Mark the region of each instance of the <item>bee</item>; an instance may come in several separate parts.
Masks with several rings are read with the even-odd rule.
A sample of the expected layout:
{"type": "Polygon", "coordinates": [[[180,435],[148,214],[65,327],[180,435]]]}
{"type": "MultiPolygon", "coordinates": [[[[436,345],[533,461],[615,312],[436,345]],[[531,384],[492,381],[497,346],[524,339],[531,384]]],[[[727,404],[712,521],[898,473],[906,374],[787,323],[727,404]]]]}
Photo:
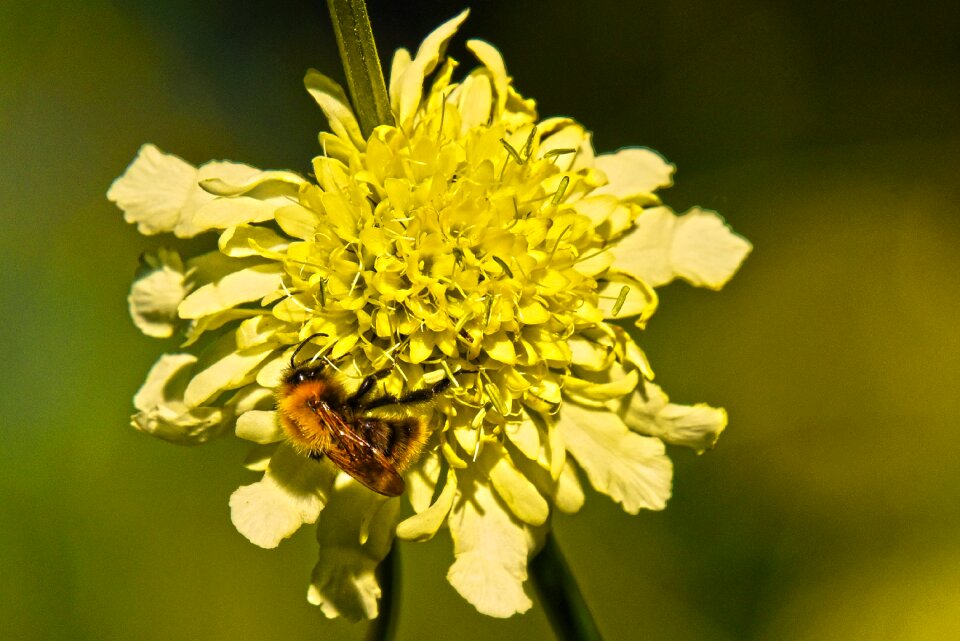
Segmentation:
{"type": "Polygon", "coordinates": [[[331,374],[323,361],[296,363],[296,356],[309,341],[324,334],[315,334],[302,341],[292,355],[277,392],[277,406],[280,423],[288,439],[298,451],[315,460],[327,458],[340,469],[374,492],[387,496],[400,496],[406,488],[401,473],[417,460],[429,435],[423,416],[392,416],[370,412],[383,407],[427,403],[450,386],[451,380],[446,377],[431,387],[412,391],[398,397],[390,394],[373,395],[377,382],[389,374],[390,368],[378,371],[364,378],[355,392],[349,394],[331,374]]]}

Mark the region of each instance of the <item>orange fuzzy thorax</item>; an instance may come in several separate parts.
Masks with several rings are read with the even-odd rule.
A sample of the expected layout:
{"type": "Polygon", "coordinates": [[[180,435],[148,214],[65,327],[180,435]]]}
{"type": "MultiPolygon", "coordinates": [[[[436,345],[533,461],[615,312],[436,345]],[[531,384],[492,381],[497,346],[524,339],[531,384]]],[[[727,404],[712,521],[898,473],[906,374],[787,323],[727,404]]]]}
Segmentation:
{"type": "Polygon", "coordinates": [[[312,380],[293,385],[284,385],[279,392],[277,404],[281,427],[294,447],[304,453],[325,451],[331,445],[331,434],[341,431],[347,427],[342,417],[330,409],[324,399],[339,396],[340,390],[326,380],[312,380]]]}

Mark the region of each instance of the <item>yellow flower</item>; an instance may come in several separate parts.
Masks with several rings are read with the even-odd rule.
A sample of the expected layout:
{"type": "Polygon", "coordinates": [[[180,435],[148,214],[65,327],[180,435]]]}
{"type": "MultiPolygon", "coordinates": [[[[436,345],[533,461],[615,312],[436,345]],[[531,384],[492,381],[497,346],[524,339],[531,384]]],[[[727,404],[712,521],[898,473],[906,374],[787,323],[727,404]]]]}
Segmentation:
{"type": "Polygon", "coordinates": [[[199,443],[232,427],[238,437],[255,443],[247,465],[264,476],[231,496],[232,522],[253,543],[271,549],[304,524],[318,522],[320,556],[307,597],[329,616],[375,617],[380,591],[373,572],[396,537],[423,542],[445,524],[451,529],[455,557],[447,579],[479,612],[503,618],[531,607],[524,586],[527,561],[541,543],[551,509],[575,513],[585,499],[576,470],[630,513],[663,508],[670,495],[672,468],[663,443],[708,449],[727,423],[723,409],[672,404],[655,384],[644,353],[615,319],[632,318],[642,329],[657,307],[655,288],[680,277],[695,285],[718,289],[732,276],[751,248],[713,212],[697,209],[678,216],[662,204],[655,191],[671,184],[674,167],[651,150],[635,147],[597,156],[584,126],[568,118],[538,119],[534,103],[515,92],[498,50],[479,40],[467,44],[482,65],[455,83],[455,62],[443,55],[446,45],[466,16],[466,11],[430,34],[414,56],[402,49],[393,58],[389,90],[396,126],[379,126],[364,140],[342,88],[313,70],[306,75],[306,87],[328,117],[332,133],[321,133],[313,180],[285,171],[260,171],[245,165],[218,161],[196,168],[147,144],[107,194],[145,234],[219,234],[218,251],[185,260],[170,250],[149,258],[129,297],[134,321],[147,335],[164,337],[182,331],[186,352],[162,356],[135,399],[134,427],[169,440],[199,443]],[[300,455],[285,439],[274,408],[274,391],[297,343],[318,332],[305,353],[318,352],[355,384],[372,372],[392,368],[379,385],[395,396],[451,378],[449,390],[428,408],[432,433],[423,456],[405,474],[410,509],[366,489],[330,464],[300,455]]]}

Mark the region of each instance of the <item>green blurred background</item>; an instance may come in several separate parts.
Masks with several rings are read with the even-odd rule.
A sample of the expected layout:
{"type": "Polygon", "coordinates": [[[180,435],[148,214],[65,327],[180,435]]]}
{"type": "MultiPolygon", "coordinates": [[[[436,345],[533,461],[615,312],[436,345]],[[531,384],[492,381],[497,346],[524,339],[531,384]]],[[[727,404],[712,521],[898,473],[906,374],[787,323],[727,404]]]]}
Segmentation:
{"type": "MultiPolygon", "coordinates": [[[[756,247],[743,269],[721,294],[671,284],[643,340],[662,385],[677,402],[726,406],[732,420],[717,449],[700,457],[677,449],[674,498],[665,512],[630,516],[593,492],[580,515],[556,518],[555,529],[607,639],[775,641],[960,638],[960,275],[960,37],[959,5],[935,0],[862,3],[750,0],[649,2],[476,2],[463,35],[488,39],[500,47],[520,91],[538,100],[542,115],[573,115],[594,131],[598,150],[636,144],[655,147],[680,168],[666,200],[680,211],[695,204],[717,209],[756,247]]],[[[128,319],[125,298],[139,253],[158,241],[139,237],[103,195],[145,141],[195,162],[225,157],[263,167],[308,170],[324,120],[300,84],[306,67],[341,76],[323,1],[246,4],[189,0],[0,2],[0,285],[2,328],[0,479],[0,638],[21,640],[360,639],[365,628],[327,620],[304,599],[316,548],[309,527],[274,551],[259,550],[235,533],[226,498],[254,477],[240,467],[245,447],[229,439],[191,450],[148,438],[127,427],[132,396],[158,354],[174,345],[141,337],[128,319]]],[[[539,607],[505,622],[478,616],[444,581],[452,546],[444,533],[428,544],[405,545],[400,640],[550,639],[549,625],[539,607]]],[[[464,5],[410,1],[369,4],[383,59],[399,46],[411,46],[464,5]]],[[[462,36],[451,51],[467,63],[462,36]]]]}

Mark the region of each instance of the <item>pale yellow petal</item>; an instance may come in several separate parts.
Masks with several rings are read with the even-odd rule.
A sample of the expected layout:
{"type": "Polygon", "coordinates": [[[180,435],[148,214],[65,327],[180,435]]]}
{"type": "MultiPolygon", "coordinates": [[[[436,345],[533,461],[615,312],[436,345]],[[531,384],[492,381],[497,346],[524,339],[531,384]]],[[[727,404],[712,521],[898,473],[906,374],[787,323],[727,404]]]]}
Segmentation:
{"type": "Polygon", "coordinates": [[[549,506],[532,482],[516,467],[510,457],[509,452],[497,442],[485,443],[479,462],[481,469],[487,470],[490,481],[498,495],[516,517],[525,523],[536,526],[543,524],[549,515],[549,506]]]}
{"type": "Polygon", "coordinates": [[[271,170],[264,171],[238,163],[212,162],[199,167],[199,184],[202,189],[213,196],[231,197],[246,196],[257,200],[296,199],[301,189],[310,183],[294,172],[271,170]]]}
{"type": "Polygon", "coordinates": [[[289,244],[288,240],[267,227],[246,224],[228,228],[221,234],[218,245],[223,254],[231,257],[240,258],[262,255],[266,252],[282,252],[289,244]]]}
{"type": "Polygon", "coordinates": [[[231,518],[237,530],[254,544],[264,548],[274,548],[285,538],[289,537],[304,524],[315,522],[327,501],[335,471],[331,465],[315,461],[296,453],[291,446],[285,444],[276,449],[261,481],[237,489],[230,498],[231,518]]]}
{"type": "Polygon", "coordinates": [[[592,378],[582,378],[570,375],[564,377],[564,392],[581,400],[590,401],[586,404],[601,404],[607,401],[621,398],[636,389],[639,378],[637,370],[624,371],[619,365],[613,364],[608,370],[600,372],[584,372],[585,376],[589,374],[592,378]]]}
{"type": "Polygon", "coordinates": [[[201,360],[196,367],[197,372],[190,381],[184,392],[184,402],[191,407],[198,406],[226,390],[235,389],[255,380],[255,370],[275,349],[270,345],[260,346],[244,350],[237,350],[234,334],[228,334],[223,336],[202,355],[201,360]]]}
{"type": "Polygon", "coordinates": [[[376,568],[389,551],[392,544],[400,504],[399,499],[387,499],[374,493],[342,474],[317,526],[317,538],[319,545],[318,560],[313,571],[307,597],[309,602],[320,607],[324,615],[330,618],[343,617],[353,620],[376,618],[378,612],[378,601],[381,591],[375,575],[376,568]]]}
{"type": "Polygon", "coordinates": [[[261,444],[267,444],[280,441],[285,438],[284,433],[278,422],[276,411],[252,410],[240,415],[237,420],[235,429],[237,437],[261,444]]]}
{"type": "Polygon", "coordinates": [[[452,507],[457,488],[457,476],[453,468],[449,468],[446,477],[444,486],[436,500],[427,508],[399,523],[396,530],[397,536],[402,539],[417,541],[425,541],[432,538],[446,519],[452,507]]]}
{"type": "Polygon", "coordinates": [[[598,284],[599,307],[605,319],[637,317],[635,322],[641,326],[651,317],[658,307],[658,296],[648,282],[634,277],[633,272],[625,273],[618,270],[631,271],[618,260],[614,266],[617,270],[606,273],[598,284]]]}
{"type": "Polygon", "coordinates": [[[436,488],[439,481],[441,470],[441,461],[438,451],[430,450],[423,455],[418,463],[404,475],[407,487],[406,494],[408,500],[416,513],[422,512],[428,508],[433,500],[436,488]]]}
{"type": "Polygon", "coordinates": [[[466,46],[477,58],[491,74],[496,97],[496,114],[502,113],[507,102],[510,79],[507,73],[503,58],[499,51],[491,44],[479,39],[472,39],[467,41],[466,46]]]}
{"type": "Polygon", "coordinates": [[[177,308],[189,292],[183,261],[176,252],[161,248],[156,254],[148,253],[143,255],[141,272],[132,285],[128,300],[131,316],[135,324],[145,335],[158,338],[169,338],[182,324],[177,313],[177,308]]]}
{"type": "Polygon", "coordinates": [[[493,91],[489,78],[484,75],[469,75],[458,87],[453,98],[456,99],[461,116],[461,132],[466,132],[475,127],[487,124],[491,118],[491,111],[493,91]]]}
{"type": "Polygon", "coordinates": [[[446,46],[468,14],[470,10],[465,10],[457,16],[443,24],[431,33],[422,43],[412,61],[404,69],[400,86],[398,93],[399,101],[394,107],[400,124],[404,123],[414,114],[420,103],[425,78],[432,72],[443,55],[446,46]]]}
{"type": "Polygon", "coordinates": [[[341,140],[348,141],[358,150],[363,150],[365,146],[365,141],[350,105],[348,98],[340,85],[314,69],[310,69],[305,76],[304,83],[308,91],[321,108],[326,116],[332,130],[341,140]]]}
{"type": "Polygon", "coordinates": [[[590,409],[567,401],[563,406],[557,426],[561,432],[567,449],[586,473],[593,487],[622,505],[626,512],[636,514],[641,509],[662,510],[671,494],[672,464],[665,454],[664,445],[659,439],[641,436],[630,431],[619,416],[609,411],[590,409]]]}
{"type": "Polygon", "coordinates": [[[611,345],[605,345],[590,340],[580,335],[574,335],[568,341],[571,350],[572,362],[576,366],[593,371],[603,371],[608,369],[612,363],[613,355],[613,349],[611,345]]]}
{"type": "Polygon", "coordinates": [[[307,240],[313,240],[320,220],[319,215],[312,210],[297,204],[290,204],[276,210],[275,215],[276,222],[285,233],[291,237],[307,240]]]}
{"type": "Polygon", "coordinates": [[[189,220],[189,224],[178,225],[178,236],[192,236],[203,231],[223,229],[238,225],[268,221],[273,219],[278,208],[288,205],[289,201],[285,199],[275,199],[263,200],[242,196],[228,198],[218,197],[197,208],[189,220]]]}
{"type": "Polygon", "coordinates": [[[448,572],[447,577],[452,586],[481,613],[493,617],[505,618],[528,610],[533,603],[522,587],[527,578],[527,562],[537,543],[534,531],[514,518],[494,494],[488,483],[470,478],[466,483],[462,483],[448,521],[454,545],[455,560],[448,572]]]}
{"type": "Polygon", "coordinates": [[[539,452],[541,443],[540,432],[535,422],[525,415],[523,421],[516,423],[509,423],[504,430],[509,440],[523,455],[532,460],[536,460],[539,452]]]}
{"type": "Polygon", "coordinates": [[[410,52],[404,48],[398,48],[395,52],[391,62],[391,66],[389,84],[389,93],[392,111],[399,114],[402,86],[402,80],[405,72],[412,60],[410,52]]]}
{"type": "Polygon", "coordinates": [[[185,298],[179,307],[180,318],[195,319],[232,308],[242,303],[258,300],[281,289],[283,270],[281,265],[271,262],[229,273],[215,282],[202,286],[185,298]]]}
{"type": "Polygon", "coordinates": [[[513,341],[505,332],[501,331],[494,334],[489,335],[484,338],[483,345],[484,351],[489,357],[506,364],[516,364],[516,353],[513,341]]]}
{"type": "Polygon", "coordinates": [[[616,257],[616,267],[641,279],[652,286],[664,285],[679,276],[696,286],[719,289],[731,278],[752,248],[749,242],[733,232],[716,212],[694,208],[679,218],[665,206],[644,210],[638,219],[635,229],[614,246],[613,251],[616,257]]]}
{"type": "Polygon", "coordinates": [[[647,382],[630,399],[621,415],[625,423],[632,429],[643,434],[657,437],[671,444],[689,447],[700,453],[713,447],[727,423],[727,415],[724,409],[711,407],[705,404],[697,404],[689,406],[670,403],[666,394],[655,384],[647,382]]]}
{"type": "Polygon", "coordinates": [[[134,397],[134,405],[138,412],[132,418],[132,424],[136,429],[162,439],[181,444],[196,444],[205,442],[222,431],[225,420],[224,412],[220,408],[188,406],[184,401],[184,391],[194,371],[196,357],[190,354],[166,354],[161,357],[151,369],[143,385],[134,397]]]}
{"type": "Polygon", "coordinates": [[[124,212],[124,217],[127,222],[136,224],[140,233],[148,235],[174,231],[182,216],[190,214],[198,203],[213,199],[202,191],[197,184],[198,176],[197,169],[177,156],[160,151],[154,144],[144,144],[125,172],[113,182],[107,194],[108,199],[117,204],[124,212]]]}
{"type": "Polygon", "coordinates": [[[567,461],[564,466],[560,476],[556,483],[556,488],[553,497],[553,501],[559,510],[565,513],[570,514],[578,512],[583,505],[585,500],[585,496],[581,485],[577,476],[575,467],[571,461],[567,461]]]}
{"type": "Polygon", "coordinates": [[[650,149],[633,147],[621,149],[615,153],[598,155],[595,159],[595,166],[605,173],[609,182],[591,193],[595,195],[611,194],[625,200],[646,196],[660,188],[672,185],[672,175],[675,170],[675,166],[667,162],[656,152],[650,149]]]}

